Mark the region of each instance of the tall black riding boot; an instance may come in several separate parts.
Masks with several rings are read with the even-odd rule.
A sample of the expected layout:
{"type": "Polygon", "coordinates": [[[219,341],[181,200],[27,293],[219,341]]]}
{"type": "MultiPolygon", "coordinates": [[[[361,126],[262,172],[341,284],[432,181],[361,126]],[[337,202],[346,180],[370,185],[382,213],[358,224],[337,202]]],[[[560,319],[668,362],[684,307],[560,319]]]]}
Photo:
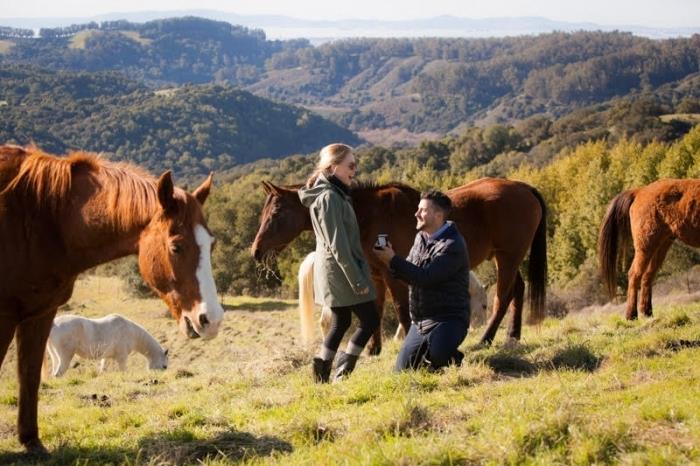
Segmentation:
{"type": "Polygon", "coordinates": [[[353,371],[359,356],[346,353],[341,351],[339,354],[336,366],[336,371],[334,381],[339,381],[343,379],[353,371]]]}
{"type": "Polygon", "coordinates": [[[333,360],[324,360],[320,358],[315,357],[312,364],[313,372],[313,378],[316,383],[328,383],[330,378],[330,374],[332,367],[333,360]]]}

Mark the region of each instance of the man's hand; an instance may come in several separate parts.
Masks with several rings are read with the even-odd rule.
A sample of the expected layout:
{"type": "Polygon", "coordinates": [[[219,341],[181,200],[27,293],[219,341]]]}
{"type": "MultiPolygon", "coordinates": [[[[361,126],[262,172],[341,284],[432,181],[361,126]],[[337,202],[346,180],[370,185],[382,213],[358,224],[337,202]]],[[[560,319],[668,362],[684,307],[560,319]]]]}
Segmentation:
{"type": "Polygon", "coordinates": [[[388,267],[391,260],[395,255],[395,253],[390,242],[384,248],[378,249],[373,249],[373,252],[380,260],[383,263],[388,267]]]}

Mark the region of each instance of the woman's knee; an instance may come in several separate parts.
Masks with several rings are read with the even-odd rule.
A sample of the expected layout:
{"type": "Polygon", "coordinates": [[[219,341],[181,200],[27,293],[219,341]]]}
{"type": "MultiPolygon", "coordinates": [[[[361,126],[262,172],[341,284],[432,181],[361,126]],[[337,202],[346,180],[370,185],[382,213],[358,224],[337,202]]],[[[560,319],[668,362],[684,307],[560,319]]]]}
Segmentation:
{"type": "Polygon", "coordinates": [[[376,310],[376,307],[373,302],[361,306],[357,311],[357,315],[360,322],[359,325],[364,331],[373,332],[379,327],[380,323],[379,315],[376,310]]]}
{"type": "Polygon", "coordinates": [[[341,313],[333,312],[332,315],[329,333],[333,333],[340,332],[344,334],[347,331],[351,324],[351,317],[350,313],[341,313]]]}

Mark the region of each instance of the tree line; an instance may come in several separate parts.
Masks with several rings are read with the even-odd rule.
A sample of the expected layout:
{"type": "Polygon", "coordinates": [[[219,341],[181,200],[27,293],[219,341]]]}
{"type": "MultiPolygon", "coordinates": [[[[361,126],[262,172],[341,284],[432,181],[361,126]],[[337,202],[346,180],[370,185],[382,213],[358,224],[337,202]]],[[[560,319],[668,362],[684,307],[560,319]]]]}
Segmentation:
{"type": "MultiPolygon", "coordinates": [[[[597,279],[595,256],[598,229],[607,205],[616,194],[628,188],[644,185],[664,177],[700,177],[700,126],[696,126],[682,138],[672,142],[638,142],[625,138],[613,143],[602,140],[586,142],[564,150],[546,164],[539,166],[527,161],[506,170],[502,176],[527,182],[538,189],[546,199],[548,210],[548,253],[550,286],[557,290],[576,288],[587,295],[587,300],[603,299],[604,295],[597,279]]],[[[313,236],[306,232],[279,255],[273,270],[265,270],[251,258],[250,248],[257,230],[265,194],[261,185],[261,180],[269,180],[281,185],[301,184],[313,169],[316,154],[305,156],[293,156],[276,161],[264,160],[236,169],[219,179],[206,208],[210,225],[218,241],[213,257],[214,273],[219,291],[236,294],[293,295],[296,291],[296,271],[303,257],[314,248],[313,236]]],[[[400,181],[419,189],[436,188],[446,190],[481,177],[479,167],[469,170],[455,170],[450,161],[456,146],[444,145],[442,157],[436,157],[435,142],[426,141],[420,146],[407,149],[394,149],[378,147],[358,150],[359,180],[381,182],[400,181]]],[[[670,253],[664,271],[684,270],[700,262],[700,254],[684,250],[670,253]]],[[[488,285],[496,278],[486,265],[482,277],[488,285]]]]}

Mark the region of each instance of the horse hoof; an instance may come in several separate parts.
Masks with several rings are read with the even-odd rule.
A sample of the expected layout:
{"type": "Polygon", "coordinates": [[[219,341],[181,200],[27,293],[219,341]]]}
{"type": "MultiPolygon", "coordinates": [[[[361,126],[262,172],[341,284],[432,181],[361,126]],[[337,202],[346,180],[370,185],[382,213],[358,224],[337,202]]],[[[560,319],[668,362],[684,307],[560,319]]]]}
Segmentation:
{"type": "Polygon", "coordinates": [[[39,439],[34,439],[25,443],[24,446],[27,454],[32,456],[44,458],[49,456],[49,453],[42,443],[39,439]]]}
{"type": "Polygon", "coordinates": [[[382,348],[380,347],[382,346],[368,346],[367,350],[369,355],[374,356],[376,356],[380,354],[382,348]]]}
{"type": "Polygon", "coordinates": [[[485,349],[491,347],[492,341],[490,340],[486,340],[482,339],[480,342],[475,345],[474,349],[478,350],[479,349],[485,349]]]}
{"type": "Polygon", "coordinates": [[[519,339],[517,339],[513,337],[508,337],[505,341],[503,347],[506,349],[516,349],[520,347],[521,345],[519,339]]]}

